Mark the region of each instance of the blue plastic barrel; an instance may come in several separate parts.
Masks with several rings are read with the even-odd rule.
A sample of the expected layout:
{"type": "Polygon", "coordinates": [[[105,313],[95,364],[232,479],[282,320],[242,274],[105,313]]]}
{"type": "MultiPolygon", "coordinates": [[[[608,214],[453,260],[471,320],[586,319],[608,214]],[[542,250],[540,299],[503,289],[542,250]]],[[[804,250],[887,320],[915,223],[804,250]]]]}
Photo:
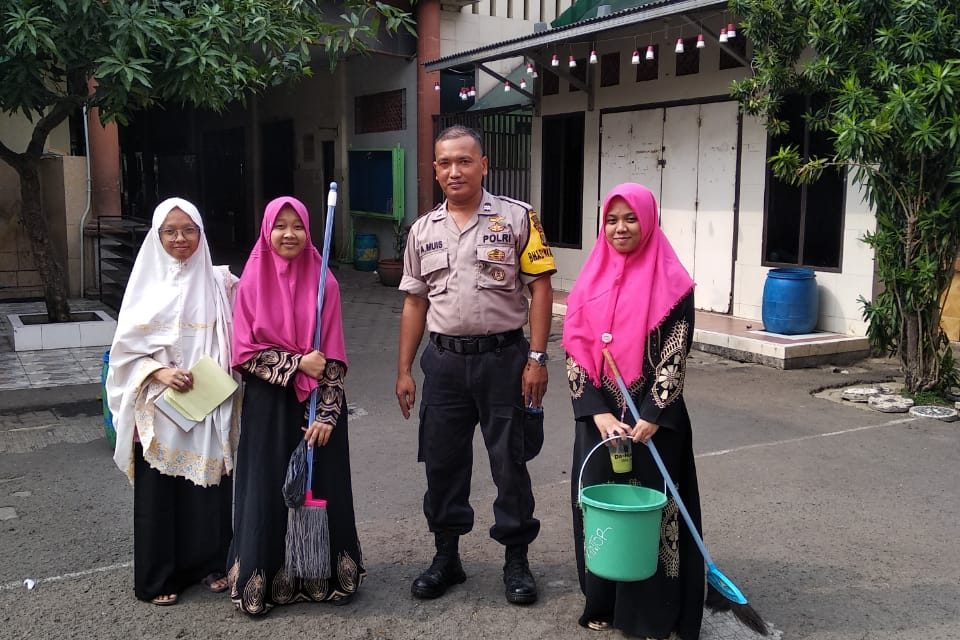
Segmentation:
{"type": "Polygon", "coordinates": [[[377,235],[372,234],[356,234],[354,244],[354,266],[356,270],[363,271],[372,271],[376,270],[379,259],[379,252],[377,235]]]}
{"type": "Polygon", "coordinates": [[[105,351],[102,357],[101,380],[101,395],[105,437],[112,448],[116,446],[116,434],[112,418],[112,414],[109,408],[106,389],[106,381],[109,369],[109,359],[110,351],[105,351]]]}
{"type": "Polygon", "coordinates": [[[764,285],[762,305],[762,318],[766,332],[790,335],[809,333],[813,331],[817,323],[818,315],[818,294],[814,271],[808,268],[776,268],[769,271],[764,285]]]}

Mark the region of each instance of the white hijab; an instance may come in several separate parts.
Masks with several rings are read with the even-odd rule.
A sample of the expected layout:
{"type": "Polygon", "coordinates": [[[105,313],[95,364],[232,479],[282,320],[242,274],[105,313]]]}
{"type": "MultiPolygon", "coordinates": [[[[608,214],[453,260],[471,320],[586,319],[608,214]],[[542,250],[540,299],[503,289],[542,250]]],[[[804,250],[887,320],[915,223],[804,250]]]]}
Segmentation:
{"type": "Polygon", "coordinates": [[[196,207],[185,199],[171,198],[160,203],[154,211],[151,229],[138,254],[127,285],[118,318],[118,324],[111,350],[106,389],[117,435],[114,460],[133,482],[133,454],[135,433],[139,433],[144,458],[150,466],[167,475],[184,477],[201,486],[217,485],[222,475],[231,473],[238,434],[237,422],[239,393],[221,405],[189,432],[185,432],[154,409],[154,401],[167,387],[148,378],[154,371],[171,365],[188,369],[205,353],[229,372],[232,325],[232,290],[236,280],[225,267],[213,267],[200,215],[196,207]],[[181,261],[167,254],[160,241],[160,229],[173,208],[183,210],[200,230],[199,247],[189,259],[181,261]]]}

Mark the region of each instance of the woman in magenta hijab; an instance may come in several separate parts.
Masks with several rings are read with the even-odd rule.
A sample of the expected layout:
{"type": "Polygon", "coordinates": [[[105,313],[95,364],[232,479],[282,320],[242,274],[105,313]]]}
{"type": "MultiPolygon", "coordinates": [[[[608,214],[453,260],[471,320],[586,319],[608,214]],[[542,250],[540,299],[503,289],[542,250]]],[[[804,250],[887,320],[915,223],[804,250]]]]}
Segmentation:
{"type": "Polygon", "coordinates": [[[350,472],[344,380],[347,368],[338,281],[329,273],[326,279],[320,352],[312,349],[322,257],[310,240],[308,209],[296,198],[280,197],[267,204],[258,240],[240,278],[234,312],[232,363],[243,375],[245,384],[235,485],[234,536],[227,562],[232,599],[239,609],[251,615],[263,615],[276,605],[305,601],[347,602],[356,591],[365,575],[356,531],[350,472]],[[283,569],[288,511],[281,492],[290,456],[303,438],[314,448],[313,494],[327,499],[332,576],[324,581],[302,581],[288,576],[283,569]],[[319,387],[317,417],[313,424],[305,425],[305,403],[312,389],[319,387]]]}
{"type": "MultiPolygon", "coordinates": [[[[694,521],[700,526],[700,506],[689,416],[683,398],[685,361],[692,339],[694,320],[693,283],[659,226],[654,194],[640,184],[626,183],[612,189],[603,203],[600,236],[570,294],[563,335],[576,426],[572,477],[577,477],[587,455],[598,442],[613,435],[628,435],[634,443],[632,472],[615,474],[609,455],[593,454],[582,477],[584,486],[609,482],[634,483],[663,490],[665,484],[643,442],[653,439],[694,521]],[[635,425],[600,350],[609,347],[642,418],[635,425]]],[[[700,633],[704,600],[704,563],[671,497],[664,509],[657,572],[649,579],[636,582],[613,582],[585,571],[583,519],[578,503],[578,486],[572,485],[575,548],[580,585],[586,601],[579,623],[591,629],[616,628],[633,637],[697,639],[700,633]]]]}

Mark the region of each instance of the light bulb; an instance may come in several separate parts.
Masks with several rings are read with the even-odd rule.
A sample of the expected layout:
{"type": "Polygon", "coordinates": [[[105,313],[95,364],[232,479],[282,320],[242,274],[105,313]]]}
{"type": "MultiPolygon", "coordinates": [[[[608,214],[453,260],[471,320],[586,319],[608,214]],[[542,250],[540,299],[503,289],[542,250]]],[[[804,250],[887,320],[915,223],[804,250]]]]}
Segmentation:
{"type": "Polygon", "coordinates": [[[634,50],[631,57],[631,64],[636,65],[640,64],[640,55],[638,50],[634,50]]]}
{"type": "Polygon", "coordinates": [[[706,44],[705,43],[704,35],[701,33],[702,34],[698,34],[697,39],[696,47],[697,49],[701,49],[705,48],[706,44]]]}
{"type": "Polygon", "coordinates": [[[597,53],[595,50],[591,50],[589,58],[589,63],[592,64],[597,64],[598,62],[598,58],[597,53]]]}
{"type": "Polygon", "coordinates": [[[521,77],[520,84],[519,82],[520,89],[525,90],[527,87],[527,83],[525,79],[521,77]]]}
{"type": "Polygon", "coordinates": [[[725,43],[728,41],[728,37],[727,32],[725,27],[721,29],[720,34],[718,40],[721,43],[725,43]]]}
{"type": "Polygon", "coordinates": [[[468,97],[475,97],[476,95],[476,91],[474,86],[471,86],[467,92],[468,97]]]}
{"type": "Polygon", "coordinates": [[[551,66],[554,67],[558,67],[559,65],[559,61],[558,56],[557,54],[553,54],[551,60],[551,66]]]}
{"type": "Polygon", "coordinates": [[[526,65],[526,73],[531,76],[534,72],[534,66],[531,62],[526,65]]]}
{"type": "Polygon", "coordinates": [[[684,47],[684,43],[682,38],[678,38],[676,42],[675,49],[675,53],[680,54],[684,53],[685,49],[684,47]]]}
{"type": "Polygon", "coordinates": [[[510,92],[511,90],[510,83],[507,81],[505,81],[504,84],[504,92],[510,92]]]}
{"type": "Polygon", "coordinates": [[[645,59],[649,61],[654,60],[655,56],[655,50],[653,45],[648,45],[645,55],[645,59]]]}
{"type": "Polygon", "coordinates": [[[439,81],[435,81],[434,86],[434,91],[438,91],[439,92],[441,88],[440,86],[440,82],[439,81]]]}
{"type": "Polygon", "coordinates": [[[570,55],[568,59],[568,64],[569,68],[576,68],[577,64],[575,59],[573,55],[570,55]]]}
{"type": "Polygon", "coordinates": [[[736,38],[737,32],[736,34],[736,29],[734,23],[730,22],[726,27],[728,39],[736,38]]]}

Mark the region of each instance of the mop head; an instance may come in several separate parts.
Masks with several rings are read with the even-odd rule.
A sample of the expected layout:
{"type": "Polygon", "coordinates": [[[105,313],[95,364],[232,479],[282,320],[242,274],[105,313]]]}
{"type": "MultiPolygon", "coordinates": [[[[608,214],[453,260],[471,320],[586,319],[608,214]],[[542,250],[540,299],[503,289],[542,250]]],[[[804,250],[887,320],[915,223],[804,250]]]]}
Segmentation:
{"type": "Polygon", "coordinates": [[[331,576],[329,527],[326,506],[305,506],[289,510],[285,550],[285,562],[284,569],[288,576],[308,580],[326,579],[331,576]]]}

